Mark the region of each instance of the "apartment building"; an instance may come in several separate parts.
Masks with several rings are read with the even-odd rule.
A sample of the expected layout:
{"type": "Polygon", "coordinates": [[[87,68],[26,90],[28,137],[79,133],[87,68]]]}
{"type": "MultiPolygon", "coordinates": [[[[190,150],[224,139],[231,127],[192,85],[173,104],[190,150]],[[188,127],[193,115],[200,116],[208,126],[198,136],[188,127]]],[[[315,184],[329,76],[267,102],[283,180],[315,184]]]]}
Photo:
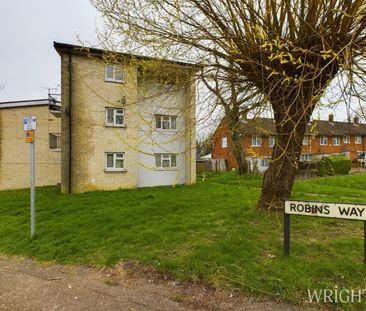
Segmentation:
{"type": "Polygon", "coordinates": [[[119,53],[111,53],[107,51],[55,42],[54,46],[61,58],[62,132],[61,140],[62,148],[61,190],[65,193],[74,193],[97,190],[106,190],[167,185],[190,184],[195,183],[195,82],[193,78],[196,67],[190,64],[119,53]]]}
{"type": "Polygon", "coordinates": [[[0,190],[15,189],[26,188],[30,186],[30,156],[29,145],[25,139],[25,133],[23,127],[23,118],[26,116],[37,116],[37,128],[35,132],[35,142],[36,186],[57,185],[61,180],[61,151],[60,138],[61,132],[60,103],[52,98],[47,99],[4,102],[0,102],[0,190]]]}
{"type": "MultiPolygon", "coordinates": [[[[361,160],[365,158],[366,145],[366,124],[361,124],[358,117],[354,118],[353,122],[343,122],[335,121],[333,115],[329,115],[329,120],[312,120],[307,126],[306,133],[303,141],[302,152],[300,158],[300,162],[308,162],[319,159],[325,156],[344,154],[353,161],[361,160]]],[[[273,119],[267,118],[260,118],[256,119],[248,119],[242,120],[242,145],[246,158],[252,170],[255,166],[260,171],[265,171],[268,167],[272,155],[272,151],[275,144],[275,123],[273,119]]],[[[213,146],[212,159],[225,159],[227,164],[227,168],[230,169],[237,167],[236,161],[231,150],[232,146],[229,138],[230,136],[224,119],[218,127],[215,132],[212,139],[213,146]]]]}

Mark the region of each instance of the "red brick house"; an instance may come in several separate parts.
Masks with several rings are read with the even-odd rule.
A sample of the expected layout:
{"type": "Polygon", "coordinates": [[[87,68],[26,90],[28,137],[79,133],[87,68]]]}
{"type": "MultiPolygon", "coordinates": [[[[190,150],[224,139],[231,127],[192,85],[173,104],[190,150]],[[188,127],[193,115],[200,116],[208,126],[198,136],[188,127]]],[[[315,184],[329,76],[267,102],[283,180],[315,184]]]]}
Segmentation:
{"type": "MultiPolygon", "coordinates": [[[[303,142],[302,153],[300,158],[300,162],[308,162],[319,159],[325,156],[342,154],[355,161],[361,158],[365,159],[366,143],[366,124],[361,124],[356,116],[352,122],[342,122],[334,121],[333,115],[329,115],[329,120],[314,120],[309,122],[303,142]]],[[[265,118],[259,118],[255,119],[246,119],[242,121],[242,142],[244,153],[252,169],[256,167],[259,171],[263,171],[268,167],[275,141],[275,123],[273,119],[265,118]]],[[[236,167],[236,161],[231,150],[230,136],[228,130],[225,119],[223,119],[213,135],[212,142],[212,159],[225,159],[229,170],[236,167]]]]}

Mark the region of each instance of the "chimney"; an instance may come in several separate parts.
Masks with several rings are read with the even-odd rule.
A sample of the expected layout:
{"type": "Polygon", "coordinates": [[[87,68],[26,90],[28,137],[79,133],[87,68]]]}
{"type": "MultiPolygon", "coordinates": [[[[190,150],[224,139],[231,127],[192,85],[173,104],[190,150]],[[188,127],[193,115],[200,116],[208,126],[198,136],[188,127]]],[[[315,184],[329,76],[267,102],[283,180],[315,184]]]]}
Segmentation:
{"type": "Polygon", "coordinates": [[[359,117],[355,116],[354,119],[354,124],[359,124],[359,117]]]}
{"type": "Polygon", "coordinates": [[[334,115],[333,114],[329,114],[329,117],[328,118],[329,122],[334,122],[334,115]]]}

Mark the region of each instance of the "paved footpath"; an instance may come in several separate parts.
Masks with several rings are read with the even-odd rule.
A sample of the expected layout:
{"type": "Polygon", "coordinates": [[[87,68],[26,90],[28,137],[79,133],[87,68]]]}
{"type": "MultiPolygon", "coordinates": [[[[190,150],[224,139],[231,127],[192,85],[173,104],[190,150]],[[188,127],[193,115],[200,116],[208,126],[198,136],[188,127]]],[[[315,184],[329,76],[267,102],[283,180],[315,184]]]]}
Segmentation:
{"type": "Polygon", "coordinates": [[[45,265],[30,260],[19,258],[11,258],[0,255],[0,311],[58,311],[62,310],[69,311],[95,310],[112,311],[116,310],[131,311],[164,310],[169,311],[192,310],[208,310],[223,311],[230,310],[261,311],[265,310],[284,311],[311,310],[309,308],[299,307],[267,300],[248,298],[236,293],[216,291],[201,284],[179,283],[164,278],[152,273],[131,272],[132,269],[118,265],[113,268],[100,269],[80,266],[45,265]]]}

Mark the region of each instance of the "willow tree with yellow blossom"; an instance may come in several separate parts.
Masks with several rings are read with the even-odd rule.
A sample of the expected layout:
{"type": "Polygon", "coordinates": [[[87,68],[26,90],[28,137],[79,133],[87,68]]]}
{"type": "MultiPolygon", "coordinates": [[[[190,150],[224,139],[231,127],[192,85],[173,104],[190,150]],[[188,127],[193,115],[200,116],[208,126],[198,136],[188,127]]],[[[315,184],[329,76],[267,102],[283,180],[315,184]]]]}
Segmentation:
{"type": "MultiPolygon", "coordinates": [[[[275,209],[282,208],[284,200],[290,197],[296,174],[304,136],[307,124],[320,99],[326,95],[329,85],[337,75],[343,75],[348,84],[364,82],[366,47],[366,9],[364,0],[105,0],[91,0],[91,2],[105,17],[106,25],[104,33],[100,33],[101,39],[114,42],[115,46],[152,55],[196,62],[207,69],[208,75],[203,69],[202,78],[207,80],[213,71],[224,72],[221,76],[236,77],[237,83],[243,91],[261,95],[260,100],[248,101],[255,106],[270,104],[275,120],[276,140],[270,164],[263,179],[262,192],[258,206],[267,209],[275,209]]],[[[349,88],[350,91],[358,88],[349,88]]]]}

